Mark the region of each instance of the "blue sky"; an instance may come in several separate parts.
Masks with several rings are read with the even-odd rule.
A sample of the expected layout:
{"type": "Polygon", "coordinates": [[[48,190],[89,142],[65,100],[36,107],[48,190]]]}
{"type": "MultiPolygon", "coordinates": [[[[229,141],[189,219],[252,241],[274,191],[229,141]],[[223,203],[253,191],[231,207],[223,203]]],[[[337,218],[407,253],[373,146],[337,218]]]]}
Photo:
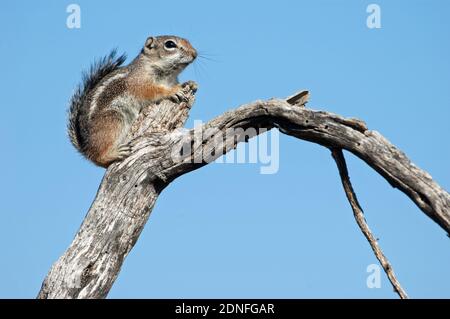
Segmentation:
{"type": "MultiPolygon", "coordinates": [[[[282,1],[195,1],[173,1],[77,1],[81,8],[81,29],[68,29],[66,7],[76,1],[6,1],[0,12],[0,54],[2,63],[0,125],[2,181],[0,185],[0,297],[34,298],[51,265],[69,245],[94,197],[104,171],[81,158],[70,144],[65,132],[67,103],[81,73],[96,58],[117,47],[133,59],[149,35],[176,34],[190,39],[194,46],[211,59],[199,61],[183,73],[182,80],[192,79],[199,83],[198,97],[187,126],[192,126],[194,120],[207,120],[227,110],[256,99],[287,96],[305,87],[313,94],[308,107],[364,119],[370,128],[380,132],[401,149],[419,166],[429,172],[442,187],[450,190],[450,149],[448,144],[450,107],[450,1],[282,1]],[[372,2],[381,6],[381,29],[368,29],[366,8],[372,2]]],[[[364,298],[396,298],[387,279],[383,274],[380,288],[370,289],[366,286],[367,266],[377,262],[354,221],[329,151],[319,146],[280,135],[280,161],[278,174],[262,175],[257,164],[213,164],[177,179],[162,193],[138,242],[126,260],[109,297],[170,298],[259,297],[272,298],[347,297],[364,298]]],[[[410,297],[450,297],[450,239],[403,194],[393,188],[363,162],[347,154],[351,177],[368,221],[410,297]]]]}

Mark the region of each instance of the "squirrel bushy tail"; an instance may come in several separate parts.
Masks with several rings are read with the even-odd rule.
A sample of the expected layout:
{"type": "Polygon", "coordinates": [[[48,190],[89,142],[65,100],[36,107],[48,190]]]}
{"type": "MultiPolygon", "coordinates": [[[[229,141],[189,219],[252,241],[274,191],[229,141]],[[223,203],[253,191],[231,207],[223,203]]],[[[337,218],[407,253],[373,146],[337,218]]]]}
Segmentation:
{"type": "Polygon", "coordinates": [[[82,76],[82,83],[78,85],[70,101],[68,113],[68,134],[71,142],[77,150],[83,153],[83,150],[86,144],[83,137],[87,136],[87,132],[82,132],[87,129],[82,124],[81,118],[89,116],[89,107],[84,103],[88,95],[103,78],[120,67],[126,61],[126,55],[124,54],[117,57],[117,50],[113,49],[110,54],[98,60],[92,64],[88,72],[84,72],[82,76]]]}

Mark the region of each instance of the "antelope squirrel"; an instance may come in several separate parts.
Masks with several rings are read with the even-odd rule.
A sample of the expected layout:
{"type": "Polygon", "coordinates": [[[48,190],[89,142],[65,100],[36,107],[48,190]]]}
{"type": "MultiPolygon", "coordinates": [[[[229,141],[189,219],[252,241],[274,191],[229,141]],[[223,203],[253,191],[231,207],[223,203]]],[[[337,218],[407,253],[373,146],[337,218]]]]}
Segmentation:
{"type": "Polygon", "coordinates": [[[131,149],[126,138],[132,124],[144,106],[163,99],[168,98],[178,103],[183,99],[182,93],[186,86],[195,91],[197,86],[192,80],[180,85],[177,78],[181,71],[197,57],[197,52],[187,40],[176,36],[148,37],[141,52],[129,65],[121,67],[126,59],[126,55],[116,56],[116,50],[92,65],[88,73],[84,73],[82,83],[77,88],[70,101],[68,127],[68,134],[71,142],[79,152],[97,165],[107,167],[113,162],[124,159],[130,154],[131,149]]]}

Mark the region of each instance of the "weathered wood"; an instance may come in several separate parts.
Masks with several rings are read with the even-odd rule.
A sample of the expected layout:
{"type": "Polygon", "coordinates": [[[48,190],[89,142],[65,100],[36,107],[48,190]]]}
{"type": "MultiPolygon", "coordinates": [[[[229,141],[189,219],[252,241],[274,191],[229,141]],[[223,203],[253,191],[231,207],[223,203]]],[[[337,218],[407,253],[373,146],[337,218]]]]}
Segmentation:
{"type": "Polygon", "coordinates": [[[376,257],[380,263],[393,287],[395,292],[399,295],[401,299],[407,299],[408,297],[397,278],[391,265],[387,258],[382,251],[377,240],[371,231],[365,219],[363,210],[360,205],[351,183],[345,158],[341,149],[331,148],[332,156],[336,162],[346,196],[352,208],[356,222],[369,243],[376,257]]]}
{"type": "MultiPolygon", "coordinates": [[[[194,93],[186,92],[187,102],[182,105],[177,105],[169,101],[164,101],[143,112],[132,131],[134,153],[129,158],[108,168],[102,181],[96,197],[71,245],[52,267],[44,282],[37,298],[102,298],[106,297],[118,274],[125,258],[136,242],[152,210],[159,194],[171,181],[180,176],[205,165],[235,147],[238,142],[246,139],[241,134],[235,141],[220,144],[215,136],[201,135],[198,131],[182,129],[194,100],[194,93]],[[216,153],[205,160],[197,160],[214,149],[216,153]],[[181,155],[181,149],[192,144],[191,150],[181,155]]],[[[347,119],[331,113],[303,108],[305,93],[300,92],[289,97],[290,104],[286,100],[276,99],[254,102],[225,113],[202,125],[202,131],[213,129],[224,135],[232,128],[279,128],[283,133],[328,147],[344,149],[356,155],[378,172],[393,186],[405,193],[428,216],[441,226],[445,231],[450,232],[450,195],[444,190],[424,171],[415,166],[405,155],[376,131],[370,131],[361,120],[347,119]]]]}

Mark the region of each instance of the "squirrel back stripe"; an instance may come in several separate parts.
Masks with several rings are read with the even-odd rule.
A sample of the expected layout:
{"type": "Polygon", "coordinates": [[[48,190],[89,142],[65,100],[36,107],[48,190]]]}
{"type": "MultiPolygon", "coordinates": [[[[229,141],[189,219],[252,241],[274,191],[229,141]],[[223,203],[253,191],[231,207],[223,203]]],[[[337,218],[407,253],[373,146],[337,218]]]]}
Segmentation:
{"type": "Polygon", "coordinates": [[[90,99],[91,106],[89,110],[89,116],[91,116],[95,111],[99,111],[98,108],[104,107],[112,104],[115,100],[117,98],[125,94],[127,89],[126,77],[128,76],[128,72],[124,69],[120,69],[122,70],[116,72],[112,72],[105,77],[103,79],[95,90],[92,95],[88,94],[87,98],[90,99]]]}
{"type": "Polygon", "coordinates": [[[106,56],[93,63],[88,72],[84,72],[82,76],[82,83],[78,85],[70,101],[70,104],[68,112],[68,134],[71,142],[77,150],[83,153],[86,142],[83,137],[86,136],[86,130],[87,128],[82,125],[82,119],[88,115],[89,110],[86,110],[83,106],[86,98],[101,80],[110,73],[118,69],[125,62],[126,58],[125,54],[116,57],[117,51],[115,48],[106,56]]]}

